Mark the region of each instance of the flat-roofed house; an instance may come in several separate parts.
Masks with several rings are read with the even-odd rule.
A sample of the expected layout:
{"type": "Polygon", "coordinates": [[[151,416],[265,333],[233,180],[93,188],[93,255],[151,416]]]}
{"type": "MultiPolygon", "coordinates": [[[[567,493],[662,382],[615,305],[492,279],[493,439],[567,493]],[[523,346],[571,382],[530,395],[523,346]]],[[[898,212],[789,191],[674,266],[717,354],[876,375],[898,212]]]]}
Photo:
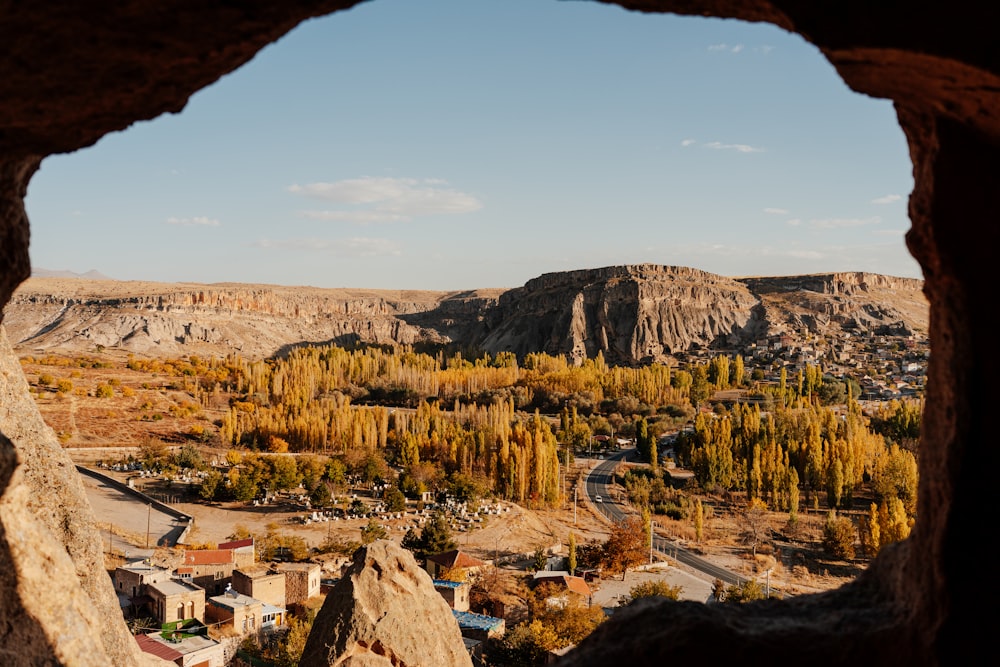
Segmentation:
{"type": "Polygon", "coordinates": [[[166,633],[160,632],[135,635],[136,641],[142,651],[174,663],[179,667],[225,667],[226,661],[225,648],[223,644],[206,636],[204,633],[192,634],[185,632],[166,633]]]}
{"type": "Polygon", "coordinates": [[[259,630],[263,628],[265,603],[254,598],[241,594],[230,588],[226,593],[208,598],[206,606],[206,617],[209,623],[229,627],[241,634],[245,634],[259,630]]]}
{"type": "Polygon", "coordinates": [[[315,563],[279,563],[274,567],[285,576],[285,606],[300,604],[313,597],[319,596],[321,592],[322,569],[320,565],[315,563]]]}
{"type": "Polygon", "coordinates": [[[466,582],[458,582],[443,580],[434,580],[433,584],[438,593],[442,596],[452,609],[459,611],[469,611],[470,607],[470,592],[471,586],[466,582]]]}
{"type": "Polygon", "coordinates": [[[204,623],[206,606],[204,589],[182,580],[172,579],[149,584],[146,589],[146,593],[151,599],[152,610],[158,622],[162,624],[189,619],[196,619],[204,623]]]}
{"type": "Polygon", "coordinates": [[[286,607],[286,575],[282,572],[275,570],[263,565],[254,565],[246,567],[241,567],[233,571],[232,580],[232,588],[240,593],[278,607],[286,607]]]}
{"type": "Polygon", "coordinates": [[[153,566],[143,560],[117,567],[113,573],[112,578],[116,592],[123,594],[131,599],[145,594],[145,585],[171,579],[171,572],[167,569],[153,566]]]}

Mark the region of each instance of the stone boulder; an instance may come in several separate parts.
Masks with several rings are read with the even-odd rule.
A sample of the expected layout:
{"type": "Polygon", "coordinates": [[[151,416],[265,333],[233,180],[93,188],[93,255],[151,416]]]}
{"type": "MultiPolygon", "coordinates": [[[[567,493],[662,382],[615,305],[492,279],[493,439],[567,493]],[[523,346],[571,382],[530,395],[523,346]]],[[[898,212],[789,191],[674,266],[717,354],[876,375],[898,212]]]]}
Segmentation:
{"type": "Polygon", "coordinates": [[[472,667],[471,658],[465,648],[458,625],[448,605],[434,587],[431,577],[418,566],[411,553],[391,541],[380,540],[356,550],[351,566],[329,594],[316,618],[300,662],[301,667],[335,666],[340,667],[472,667]]]}

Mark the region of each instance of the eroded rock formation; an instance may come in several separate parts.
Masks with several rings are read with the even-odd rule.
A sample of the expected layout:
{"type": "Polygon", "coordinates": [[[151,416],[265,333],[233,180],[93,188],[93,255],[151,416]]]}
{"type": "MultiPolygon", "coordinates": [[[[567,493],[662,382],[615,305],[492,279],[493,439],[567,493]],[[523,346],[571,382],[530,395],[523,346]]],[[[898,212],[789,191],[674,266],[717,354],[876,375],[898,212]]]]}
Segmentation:
{"type": "MultiPolygon", "coordinates": [[[[909,540],[881,555],[856,582],[834,593],[734,610],[700,608],[697,629],[641,609],[616,617],[566,658],[563,664],[596,665],[601,654],[637,665],[654,664],[689,655],[734,664],[759,655],[774,665],[801,665],[805,654],[817,664],[978,664],[992,653],[993,614],[983,613],[981,531],[993,506],[991,494],[997,463],[994,412],[1000,401],[1000,355],[994,354],[994,267],[1000,227],[994,223],[1000,200],[1000,56],[993,45],[1000,12],[995,4],[977,2],[893,4],[850,0],[833,5],[805,0],[615,0],[618,5],[647,12],[671,12],[768,22],[800,34],[819,49],[853,90],[893,101],[914,162],[914,190],[908,203],[912,226],[906,242],[923,269],[929,302],[932,352],[921,442],[918,522],[909,540]],[[687,641],[695,630],[704,641],[698,648],[687,641]],[[808,619],[808,646],[799,638],[808,619]]],[[[241,64],[303,20],[356,4],[351,0],[248,0],[244,3],[125,0],[96,10],[88,3],[54,0],[43,5],[4,2],[0,31],[0,304],[29,273],[29,228],[22,201],[31,175],[45,155],[76,150],[136,121],[183,109],[190,95],[241,64]]],[[[30,471],[14,473],[11,442],[24,453],[39,446],[27,435],[10,437],[5,426],[0,441],[0,606],[0,644],[4,664],[113,664],[106,644],[130,639],[115,627],[100,626],[66,550],[68,533],[49,531],[28,506],[30,471]],[[98,643],[96,631],[117,636],[98,643]],[[58,591],[60,607],[48,605],[58,591]]]]}
{"type": "Polygon", "coordinates": [[[445,600],[435,589],[429,575],[419,567],[410,552],[388,540],[380,540],[360,548],[354,555],[352,565],[328,595],[317,617],[300,662],[302,667],[472,667],[471,658],[465,647],[458,624],[445,600]]]}
{"type": "Polygon", "coordinates": [[[546,274],[517,289],[452,292],[329,289],[271,286],[173,284],[32,278],[20,287],[6,307],[4,323],[18,351],[88,353],[98,346],[115,347],[142,355],[225,355],[234,351],[251,358],[266,357],[303,343],[457,343],[461,347],[496,352],[565,354],[577,363],[601,353],[608,362],[623,365],[662,360],[695,347],[737,349],[773,333],[833,335],[846,328],[856,333],[888,331],[927,331],[927,305],[919,281],[862,273],[762,278],[736,280],[689,268],[645,264],[546,274]]]}

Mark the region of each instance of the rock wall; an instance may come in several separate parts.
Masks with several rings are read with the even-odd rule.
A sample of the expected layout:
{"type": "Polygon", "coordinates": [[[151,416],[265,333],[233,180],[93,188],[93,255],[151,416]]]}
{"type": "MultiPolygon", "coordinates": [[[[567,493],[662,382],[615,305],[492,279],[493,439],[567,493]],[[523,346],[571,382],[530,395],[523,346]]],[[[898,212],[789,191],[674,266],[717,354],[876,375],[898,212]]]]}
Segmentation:
{"type": "MultiPolygon", "coordinates": [[[[647,607],[616,616],[562,660],[568,666],[626,661],[651,666],[688,657],[726,664],[759,659],[775,665],[893,664],[930,665],[979,664],[992,655],[993,614],[983,612],[981,526],[987,525],[997,462],[994,412],[1000,401],[1000,356],[992,354],[995,250],[1000,244],[1000,187],[1000,53],[993,47],[1000,11],[996,4],[975,2],[876,3],[848,0],[833,5],[805,0],[613,0],[628,9],[770,22],[815,44],[852,90],[893,101],[915,165],[907,244],[923,269],[930,312],[931,355],[926,406],[922,424],[918,521],[910,539],[881,554],[856,582],[834,593],[732,609],[704,605],[691,613],[691,623],[673,623],[677,614],[647,607]]],[[[352,0],[248,0],[240,2],[165,0],[156,4],[127,0],[95,10],[89,3],[53,0],[43,5],[5,2],[0,30],[0,302],[4,304],[29,271],[29,227],[23,204],[29,178],[46,155],[77,150],[135,122],[182,109],[191,95],[241,64],[303,20],[357,4],[352,0]]],[[[8,430],[32,417],[9,375],[3,408],[11,419],[0,430],[0,566],[0,656],[5,664],[117,665],[116,649],[131,640],[118,626],[100,617],[68,552],[71,530],[48,528],[49,509],[34,517],[31,450],[37,452],[43,468],[54,455],[31,437],[9,437],[8,430]],[[15,469],[14,446],[24,452],[25,465],[15,469]]],[[[586,311],[586,293],[575,309],[577,321],[586,311]]]]}
{"type": "Polygon", "coordinates": [[[488,333],[477,343],[490,352],[511,351],[519,355],[540,351],[565,355],[578,362],[602,353],[608,362],[622,364],[663,360],[670,354],[687,350],[694,346],[707,347],[723,342],[738,342],[741,332],[760,329],[753,320],[757,298],[743,285],[731,279],[689,268],[654,265],[634,265],[546,274],[502,295],[497,306],[487,314],[488,333]]]}
{"type": "Polygon", "coordinates": [[[926,331],[927,307],[919,281],[868,274],[778,277],[735,280],[689,268],[646,264],[546,274],[516,289],[449,292],[296,288],[274,286],[170,284],[32,278],[21,286],[5,309],[5,324],[19,351],[89,353],[98,345],[151,355],[205,354],[223,356],[235,350],[248,357],[268,357],[303,342],[350,344],[357,342],[384,344],[449,343],[490,352],[565,354],[577,363],[602,353],[608,362],[625,365],[661,360],[696,347],[738,348],[766,334],[805,327],[821,335],[841,326],[860,332],[886,327],[926,331]]]}
{"type": "Polygon", "coordinates": [[[134,666],[161,662],[142,653],[128,631],[104,565],[103,549],[92,510],[79,475],[50,428],[44,424],[29,393],[28,384],[0,326],[0,465],[0,478],[6,489],[0,501],[0,529],[4,534],[7,551],[0,550],[0,571],[12,586],[0,588],[0,610],[7,611],[4,618],[21,620],[0,624],[0,658],[13,649],[11,656],[0,660],[4,665],[48,663],[51,655],[59,655],[65,664],[134,666]]]}

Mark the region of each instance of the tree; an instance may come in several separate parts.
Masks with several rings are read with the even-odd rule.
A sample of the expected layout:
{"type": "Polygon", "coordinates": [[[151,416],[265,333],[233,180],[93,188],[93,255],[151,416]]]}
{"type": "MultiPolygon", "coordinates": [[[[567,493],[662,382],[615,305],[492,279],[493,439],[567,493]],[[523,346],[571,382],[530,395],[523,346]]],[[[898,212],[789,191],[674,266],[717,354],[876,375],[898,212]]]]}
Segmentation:
{"type": "Polygon", "coordinates": [[[548,561],[548,556],[543,546],[537,546],[533,554],[533,566],[536,571],[541,571],[545,569],[548,561]]]}
{"type": "Polygon", "coordinates": [[[402,491],[396,487],[392,487],[385,492],[384,499],[388,511],[393,512],[403,512],[406,508],[406,498],[402,491]]]}
{"type": "Polygon", "coordinates": [[[640,583],[632,587],[628,595],[620,599],[619,606],[626,606],[637,599],[651,597],[661,597],[675,601],[679,600],[680,595],[684,589],[679,585],[674,586],[664,581],[656,581],[654,580],[640,583]]]}
{"type": "Polygon", "coordinates": [[[375,518],[371,518],[366,526],[361,529],[361,543],[366,545],[378,540],[387,538],[388,534],[384,526],[381,525],[375,518]]]}
{"type": "Polygon", "coordinates": [[[744,540],[751,547],[754,558],[756,555],[758,546],[763,543],[769,538],[771,529],[767,519],[767,506],[760,498],[752,498],[741,512],[739,518],[744,540]]]}
{"type": "Polygon", "coordinates": [[[578,643],[591,633],[606,617],[600,605],[590,605],[588,600],[578,594],[559,587],[551,583],[543,583],[535,587],[527,600],[529,617],[534,621],[539,621],[553,630],[559,639],[557,646],[565,646],[578,643]]]}
{"type": "Polygon", "coordinates": [[[575,534],[570,531],[568,541],[568,550],[567,567],[570,575],[574,575],[577,567],[577,547],[575,534]]]}
{"type": "Polygon", "coordinates": [[[533,667],[544,664],[549,651],[559,647],[560,640],[555,632],[540,621],[536,620],[529,623],[521,623],[505,634],[502,638],[490,640],[486,652],[490,664],[499,667],[533,667]]]}
{"type": "Polygon", "coordinates": [[[825,550],[834,557],[848,560],[855,558],[855,540],[856,530],[852,521],[846,517],[839,516],[832,510],[828,513],[823,532],[823,545],[825,550]]]}
{"type": "Polygon", "coordinates": [[[309,496],[311,505],[319,508],[327,507],[332,503],[332,496],[328,484],[324,481],[318,481],[312,489],[309,496]]]}
{"type": "Polygon", "coordinates": [[[411,529],[407,531],[401,543],[402,547],[412,551],[416,559],[425,563],[428,556],[454,549],[456,544],[452,538],[450,528],[444,514],[436,511],[422,529],[419,536],[411,529]]]}
{"type": "Polygon", "coordinates": [[[704,538],[704,509],[700,499],[696,499],[695,503],[694,522],[696,541],[701,542],[704,538]]]}
{"type": "Polygon", "coordinates": [[[628,569],[636,566],[644,562],[647,556],[645,531],[642,521],[636,517],[630,516],[623,521],[614,525],[608,538],[603,547],[603,563],[608,570],[613,573],[621,572],[623,582],[628,569]]]}
{"type": "Polygon", "coordinates": [[[213,469],[203,478],[198,492],[200,497],[204,500],[209,501],[214,500],[219,492],[222,488],[223,480],[223,475],[218,471],[213,469]]]}
{"type": "MultiPolygon", "coordinates": [[[[765,592],[762,586],[755,579],[751,579],[739,584],[732,585],[725,588],[721,591],[721,596],[717,591],[716,595],[720,602],[731,603],[743,603],[765,599],[765,592]]],[[[722,584],[720,580],[717,584],[722,584]]]]}

